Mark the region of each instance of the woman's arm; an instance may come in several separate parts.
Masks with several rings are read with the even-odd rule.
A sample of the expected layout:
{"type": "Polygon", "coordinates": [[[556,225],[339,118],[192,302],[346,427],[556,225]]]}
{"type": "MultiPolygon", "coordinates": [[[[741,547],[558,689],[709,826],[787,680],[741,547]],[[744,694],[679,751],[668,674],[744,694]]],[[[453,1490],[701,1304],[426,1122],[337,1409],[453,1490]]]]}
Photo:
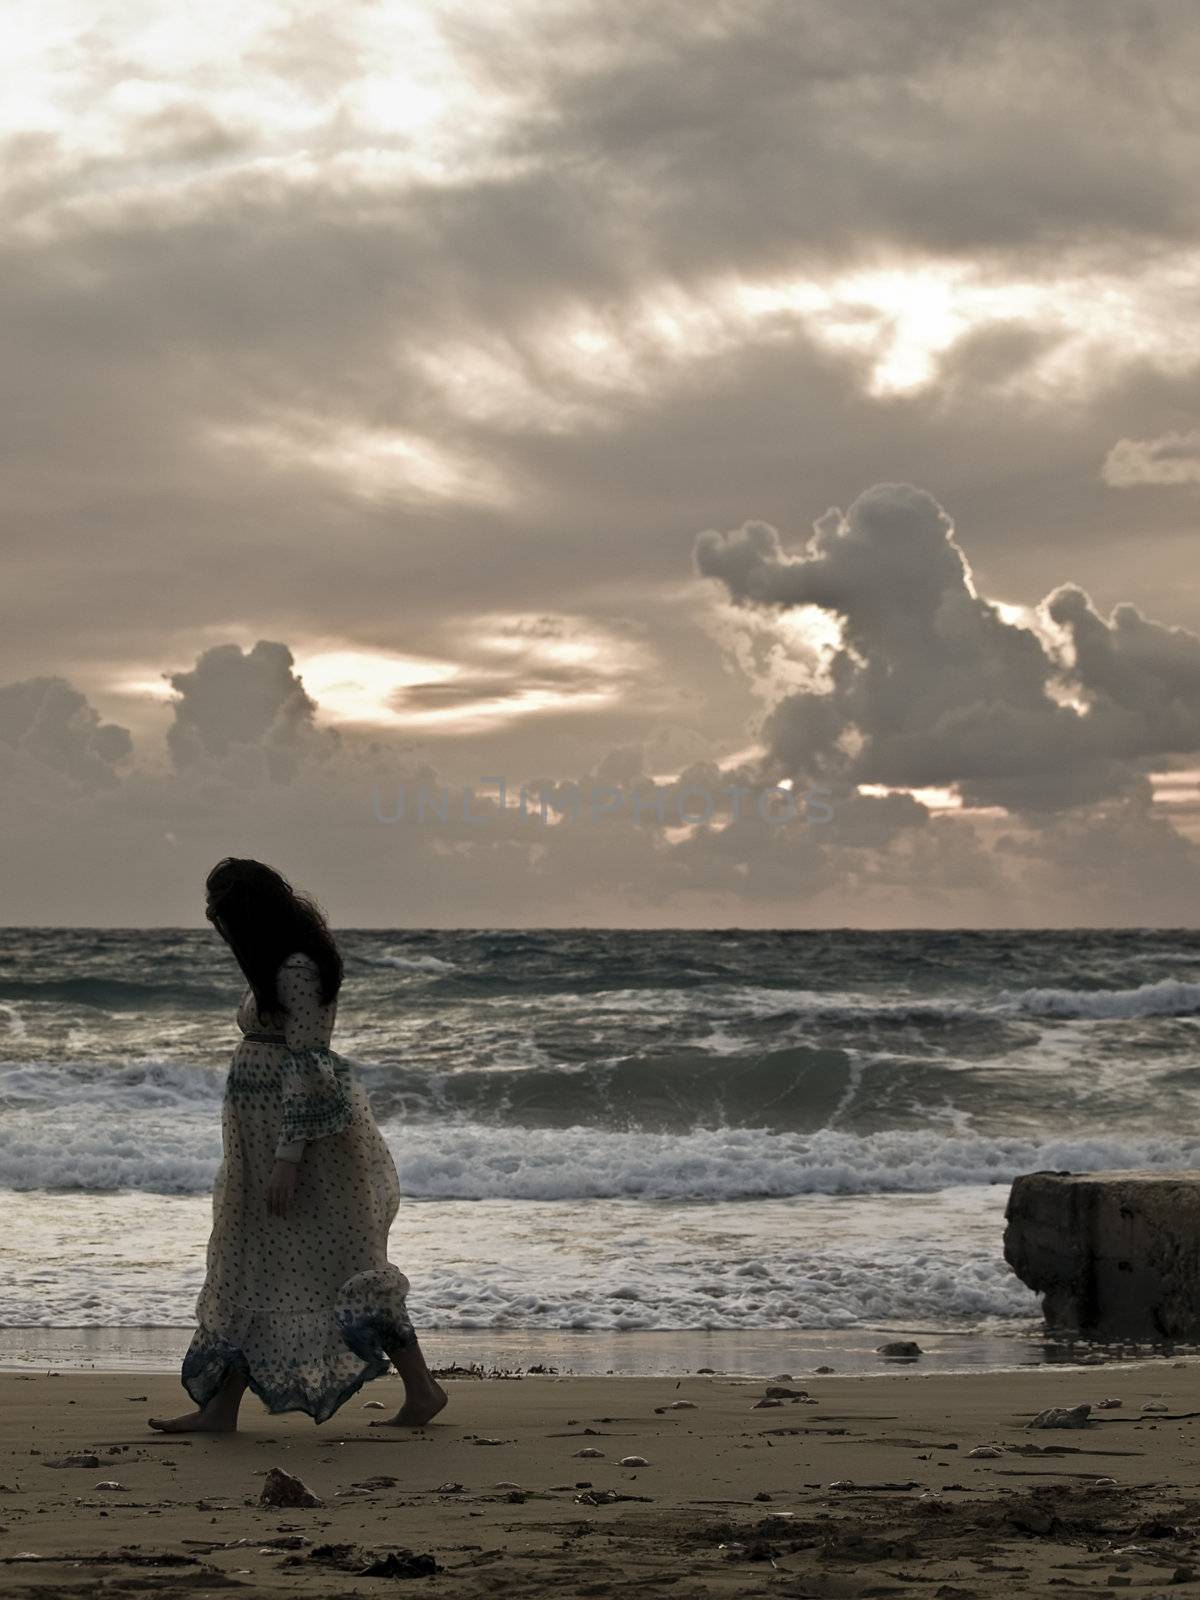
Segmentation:
{"type": "Polygon", "coordinates": [[[278,1161],[299,1162],[307,1142],[342,1131],[352,1121],[352,1109],[325,1038],[319,969],[311,958],[298,952],[283,963],[277,977],[278,994],[285,1013],[284,1033],[287,1052],[283,1066],[283,1084],[281,1129],[275,1153],[278,1161]]]}

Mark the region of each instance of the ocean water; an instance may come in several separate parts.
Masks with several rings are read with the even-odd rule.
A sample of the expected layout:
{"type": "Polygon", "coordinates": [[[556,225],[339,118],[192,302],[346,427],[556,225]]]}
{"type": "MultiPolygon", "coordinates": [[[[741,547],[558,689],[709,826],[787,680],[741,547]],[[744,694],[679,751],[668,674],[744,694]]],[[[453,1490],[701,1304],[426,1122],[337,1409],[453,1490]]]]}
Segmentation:
{"type": "MultiPolygon", "coordinates": [[[[1200,1165],[1200,931],[397,931],[340,932],[347,970],[334,1046],[357,1061],[395,1158],[405,1198],[391,1238],[392,1257],[411,1277],[413,1319],[451,1340],[456,1356],[572,1337],[620,1368],[620,1334],[667,1335],[694,1351],[717,1334],[809,1350],[868,1351],[872,1332],[918,1331],[949,1349],[1035,1349],[1040,1307],[1002,1260],[1003,1213],[1011,1178],[1025,1170],[1200,1165]]],[[[203,1275],[211,1183],[220,1157],[220,1102],[243,979],[212,932],[187,930],[0,929],[0,1180],[6,1224],[0,1243],[0,1327],[10,1330],[109,1330],[187,1329],[203,1275]]]]}

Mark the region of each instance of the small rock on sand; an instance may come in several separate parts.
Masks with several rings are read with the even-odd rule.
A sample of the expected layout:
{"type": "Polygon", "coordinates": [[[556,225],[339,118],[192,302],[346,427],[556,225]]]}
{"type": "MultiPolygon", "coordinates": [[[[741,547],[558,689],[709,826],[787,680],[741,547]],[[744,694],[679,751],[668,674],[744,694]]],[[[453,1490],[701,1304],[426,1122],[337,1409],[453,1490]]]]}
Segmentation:
{"type": "Polygon", "coordinates": [[[968,1459],[989,1458],[1001,1457],[1004,1453],[1002,1448],[989,1445],[984,1445],[971,1450],[967,1453],[968,1459]]]}
{"type": "Polygon", "coordinates": [[[1123,1402],[1120,1398],[1109,1397],[1103,1399],[1097,1403],[1097,1409],[1103,1409],[1118,1408],[1122,1406],[1123,1402]]]}
{"type": "Polygon", "coordinates": [[[99,1456],[92,1454],[76,1454],[64,1456],[60,1458],[48,1459],[42,1463],[48,1467],[57,1468],[97,1468],[102,1464],[99,1456]]]}
{"type": "Polygon", "coordinates": [[[1140,1409],[1144,1413],[1165,1413],[1169,1409],[1166,1403],[1161,1401],[1151,1400],[1143,1403],[1140,1409]]]}
{"type": "Polygon", "coordinates": [[[919,1344],[914,1341],[892,1341],[876,1347],[876,1353],[889,1357],[911,1359],[918,1357],[923,1353],[919,1344]]]}
{"type": "Polygon", "coordinates": [[[782,1407],[783,1401],[776,1398],[764,1398],[755,1402],[751,1409],[773,1408],[782,1407]]]}
{"type": "Polygon", "coordinates": [[[605,1455],[602,1450],[592,1447],[586,1447],[574,1452],[575,1458],[601,1458],[605,1455]]]}
{"type": "Polygon", "coordinates": [[[834,1373],[836,1369],[831,1366],[825,1365],[815,1367],[814,1371],[819,1374],[830,1374],[834,1373]]]}
{"type": "Polygon", "coordinates": [[[113,1491],[125,1491],[127,1486],[115,1480],[102,1480],[94,1485],[96,1490],[113,1491]]]}
{"type": "Polygon", "coordinates": [[[1066,1408],[1062,1407],[1048,1408],[1039,1413],[1026,1424],[1026,1428],[1086,1428],[1089,1424],[1090,1403],[1083,1403],[1074,1407],[1066,1408]]]}
{"type": "Polygon", "coordinates": [[[698,1409],[697,1403],[686,1399],[680,1399],[669,1404],[665,1409],[670,1410],[675,1410],[698,1409]]]}
{"type": "Polygon", "coordinates": [[[806,1390],[792,1388],[784,1385],[772,1384],[765,1391],[765,1398],[779,1400],[808,1398],[806,1390]]]}
{"type": "Polygon", "coordinates": [[[639,1455],[630,1455],[620,1459],[620,1465],[627,1467],[642,1467],[648,1465],[647,1459],[639,1455]]]}
{"type": "Polygon", "coordinates": [[[285,1507],[320,1507],[324,1502],[298,1478],[278,1468],[271,1468],[266,1475],[259,1503],[263,1505],[285,1507]]]}

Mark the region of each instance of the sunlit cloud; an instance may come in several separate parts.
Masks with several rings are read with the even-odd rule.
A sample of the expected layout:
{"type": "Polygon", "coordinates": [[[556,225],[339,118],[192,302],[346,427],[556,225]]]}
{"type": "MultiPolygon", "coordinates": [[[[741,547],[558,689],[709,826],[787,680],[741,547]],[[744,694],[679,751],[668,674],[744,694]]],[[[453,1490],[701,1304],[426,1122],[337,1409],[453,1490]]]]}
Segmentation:
{"type": "Polygon", "coordinates": [[[954,812],[964,810],[961,798],[955,790],[947,787],[935,786],[908,788],[874,784],[858,784],[856,793],[873,798],[882,798],[892,795],[909,795],[931,812],[954,812]]]}
{"type": "Polygon", "coordinates": [[[1152,787],[1155,805],[1195,807],[1200,800],[1200,770],[1193,769],[1154,773],[1148,775],[1152,787]]]}
{"type": "Polygon", "coordinates": [[[491,505],[509,504],[513,491],[494,466],[478,457],[467,456],[441,441],[414,433],[366,428],[306,415],[291,414],[262,424],[212,429],[210,439],[215,446],[250,455],[269,470],[307,470],[326,475],[336,487],[365,500],[419,503],[440,500],[491,505]]]}
{"type": "MultiPolygon", "coordinates": [[[[464,181],[488,169],[507,126],[534,113],[529,84],[502,84],[482,75],[456,41],[458,28],[503,14],[493,0],[397,0],[320,15],[286,0],[264,0],[250,7],[232,0],[211,0],[198,27],[195,9],[176,0],[132,0],[111,9],[82,8],[73,0],[49,0],[28,8],[4,39],[11,86],[0,109],[0,133],[55,135],[66,174],[78,166],[86,189],[98,163],[110,165],[130,181],[145,177],[147,158],[162,154],[145,139],[148,121],[201,106],[214,125],[230,124],[246,134],[246,149],[221,164],[236,164],[302,146],[315,156],[382,145],[400,159],[395,170],[411,181],[464,181]]],[[[156,185],[187,187],[198,174],[185,164],[153,173],[156,185]]],[[[530,0],[506,0],[502,19],[519,27],[530,0]]]]}
{"type": "Polygon", "coordinates": [[[1005,324],[1055,332],[1057,339],[1012,382],[1048,393],[1082,386],[1096,362],[1149,358],[1171,371],[1186,371],[1194,362],[1177,335],[1200,261],[1195,251],[1185,251],[1107,276],[1100,270],[1072,271],[1069,266],[1053,278],[994,280],[970,264],[932,262],[850,273],[824,281],[812,279],[740,284],[734,295],[752,322],[788,317],[830,349],[844,349],[870,360],[869,391],[878,396],[916,392],[936,380],[944,354],[961,338],[980,328],[1005,324]]]}
{"type": "Polygon", "coordinates": [[[1008,327],[1044,337],[1044,346],[993,386],[1007,396],[1026,393],[1042,400],[1082,396],[1099,367],[1145,358],[1168,372],[1183,372],[1192,360],[1177,331],[1188,310],[1188,276],[1200,273],[1200,255],[1192,253],[1106,276],[1098,270],[1064,272],[1053,279],[995,281],[970,264],[924,263],[817,278],[754,282],[728,274],[690,284],[648,283],[621,302],[546,312],[515,347],[511,338],[432,344],[408,351],[408,358],[450,412],[491,426],[565,432],[617,422],[624,414],[617,402],[650,401],[684,385],[698,364],[725,354],[781,341],[807,339],[863,368],[866,391],[876,398],[916,394],[936,383],[955,345],[979,330],[1008,327]]]}

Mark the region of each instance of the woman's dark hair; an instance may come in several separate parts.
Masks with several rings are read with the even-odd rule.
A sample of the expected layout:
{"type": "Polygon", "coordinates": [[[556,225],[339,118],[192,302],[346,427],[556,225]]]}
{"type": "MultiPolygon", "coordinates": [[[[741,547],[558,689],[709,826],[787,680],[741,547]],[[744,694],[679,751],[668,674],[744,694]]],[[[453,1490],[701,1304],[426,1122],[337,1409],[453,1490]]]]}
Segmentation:
{"type": "Polygon", "coordinates": [[[218,862],[207,876],[208,918],[230,947],[254,993],[260,1015],[282,1010],[275,979],[281,963],[297,950],[310,956],[319,968],[322,1003],[329,1004],[339,992],[343,977],[343,961],[321,910],[310,896],[297,892],[279,872],[254,859],[227,857],[218,862]]]}

